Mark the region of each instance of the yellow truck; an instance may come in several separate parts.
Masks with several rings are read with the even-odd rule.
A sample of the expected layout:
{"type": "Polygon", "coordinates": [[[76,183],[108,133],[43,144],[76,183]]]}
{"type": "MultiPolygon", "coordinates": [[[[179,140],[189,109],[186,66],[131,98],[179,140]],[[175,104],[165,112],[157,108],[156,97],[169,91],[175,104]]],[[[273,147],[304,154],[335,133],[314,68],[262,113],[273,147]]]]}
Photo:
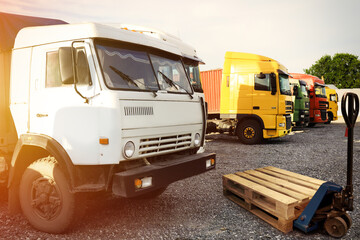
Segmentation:
{"type": "MultiPolygon", "coordinates": [[[[280,137],[287,135],[291,130],[291,114],[293,110],[289,80],[289,76],[285,67],[278,62],[270,58],[254,54],[234,52],[226,52],[224,66],[222,74],[220,97],[220,110],[219,114],[208,114],[209,121],[216,124],[216,129],[220,132],[229,132],[237,136],[242,143],[249,144],[255,144],[260,142],[264,139],[280,137]]],[[[206,87],[209,82],[217,83],[212,79],[203,79],[205,99],[216,99],[217,96],[210,96],[216,92],[209,90],[220,86],[206,87]]]]}
{"type": "Polygon", "coordinates": [[[332,89],[327,86],[325,87],[327,98],[329,103],[329,107],[327,110],[328,118],[328,122],[327,120],[326,124],[330,124],[332,120],[333,121],[338,119],[338,113],[337,115],[338,107],[338,94],[337,94],[335,89],[332,89]]]}

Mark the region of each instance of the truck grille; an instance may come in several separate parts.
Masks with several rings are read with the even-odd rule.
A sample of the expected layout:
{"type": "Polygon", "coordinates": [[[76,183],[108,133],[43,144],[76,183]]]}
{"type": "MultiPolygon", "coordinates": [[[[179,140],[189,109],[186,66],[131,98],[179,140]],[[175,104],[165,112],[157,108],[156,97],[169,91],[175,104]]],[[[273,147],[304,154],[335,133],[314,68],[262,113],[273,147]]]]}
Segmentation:
{"type": "Polygon", "coordinates": [[[292,101],[285,101],[285,106],[286,112],[292,112],[292,105],[293,105],[292,101]]]}
{"type": "Polygon", "coordinates": [[[286,128],[287,130],[290,129],[292,125],[291,120],[291,116],[289,115],[285,115],[286,119],[286,128]]]}
{"type": "Polygon", "coordinates": [[[164,152],[174,150],[180,150],[185,149],[190,147],[192,138],[191,137],[191,133],[187,134],[175,135],[153,138],[141,139],[140,141],[139,152],[139,156],[141,156],[153,153],[164,152]]]}
{"type": "Polygon", "coordinates": [[[328,107],[328,102],[326,101],[319,101],[319,107],[323,109],[325,108],[326,110],[328,107]]]}
{"type": "Polygon", "coordinates": [[[154,115],[154,112],[153,107],[135,106],[125,106],[124,109],[125,116],[132,116],[149,115],[154,115]]]}

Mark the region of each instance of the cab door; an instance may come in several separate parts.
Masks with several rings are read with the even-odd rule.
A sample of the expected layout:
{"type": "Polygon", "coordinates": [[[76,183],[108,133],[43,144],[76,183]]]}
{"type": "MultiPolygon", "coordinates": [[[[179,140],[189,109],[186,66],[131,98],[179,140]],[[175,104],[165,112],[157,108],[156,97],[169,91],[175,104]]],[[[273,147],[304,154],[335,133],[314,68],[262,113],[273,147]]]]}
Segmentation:
{"type": "MultiPolygon", "coordinates": [[[[98,158],[97,155],[98,149],[91,146],[98,141],[98,125],[96,109],[92,105],[92,101],[87,101],[76,92],[74,88],[74,80],[62,81],[63,77],[60,70],[59,49],[64,46],[64,43],[59,44],[54,44],[41,46],[33,48],[30,87],[29,132],[48,136],[60,143],[70,156],[74,164],[80,164],[85,161],[89,162],[96,163],[98,158]]],[[[75,57],[77,61],[77,66],[75,71],[77,82],[77,90],[84,96],[95,96],[96,90],[94,82],[94,74],[90,70],[93,65],[92,59],[86,44],[78,44],[75,48],[75,57]]]]}
{"type": "MultiPolygon", "coordinates": [[[[276,92],[276,87],[272,83],[272,78],[276,78],[276,75],[273,73],[261,73],[253,75],[254,82],[253,95],[253,106],[252,113],[261,117],[264,123],[266,129],[276,129],[276,118],[278,110],[278,95],[276,92]]],[[[273,82],[274,84],[274,79],[273,82]]]]}

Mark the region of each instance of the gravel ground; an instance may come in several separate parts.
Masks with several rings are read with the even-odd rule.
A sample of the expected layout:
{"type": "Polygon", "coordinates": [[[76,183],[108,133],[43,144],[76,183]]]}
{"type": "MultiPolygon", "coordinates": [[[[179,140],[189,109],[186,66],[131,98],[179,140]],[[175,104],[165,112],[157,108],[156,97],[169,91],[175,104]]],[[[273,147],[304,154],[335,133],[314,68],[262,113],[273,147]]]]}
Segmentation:
{"type": "MultiPolygon", "coordinates": [[[[297,230],[284,234],[246,210],[240,207],[223,196],[222,183],[222,175],[267,166],[273,166],[324,180],[332,181],[344,186],[346,182],[346,162],[347,142],[344,136],[345,124],[336,122],[329,125],[317,125],[312,129],[297,129],[290,135],[279,139],[269,140],[263,144],[249,146],[240,144],[235,137],[226,135],[212,134],[207,136],[207,152],[217,152],[217,165],[216,170],[174,183],[158,198],[149,200],[133,200],[108,198],[93,200],[89,202],[86,214],[83,219],[66,234],[54,235],[40,232],[33,229],[21,215],[12,216],[8,214],[6,199],[2,193],[0,204],[0,239],[180,239],[289,239],[330,239],[322,230],[307,234],[297,230]]],[[[358,161],[360,153],[360,123],[355,130],[354,157],[354,211],[350,213],[354,224],[343,239],[360,239],[359,207],[360,183],[359,175],[360,165],[358,161]]]]}

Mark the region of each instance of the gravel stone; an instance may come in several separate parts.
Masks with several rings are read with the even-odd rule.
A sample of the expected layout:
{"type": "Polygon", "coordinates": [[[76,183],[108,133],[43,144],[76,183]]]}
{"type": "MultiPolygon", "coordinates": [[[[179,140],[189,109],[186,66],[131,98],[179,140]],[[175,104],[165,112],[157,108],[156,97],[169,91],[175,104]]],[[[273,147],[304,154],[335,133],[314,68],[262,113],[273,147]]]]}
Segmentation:
{"type": "MultiPolygon", "coordinates": [[[[284,234],[251,213],[232,202],[223,196],[222,181],[222,175],[242,171],[269,166],[273,166],[312,177],[328,181],[332,181],[343,186],[346,184],[347,138],[344,137],[345,127],[344,122],[334,122],[329,125],[319,124],[312,128],[295,129],[292,134],[282,138],[269,140],[259,145],[244,145],[239,142],[236,137],[223,134],[209,134],[206,138],[206,152],[217,152],[217,165],[215,170],[171,184],[165,192],[156,199],[138,200],[107,197],[95,197],[88,201],[86,214],[82,220],[66,233],[57,235],[40,232],[34,229],[21,214],[15,215],[10,215],[7,210],[6,192],[0,192],[0,239],[132,239],[173,239],[177,240],[210,239],[331,239],[322,229],[306,234],[296,229],[288,234],[284,234]]],[[[343,239],[360,239],[360,224],[358,220],[360,208],[359,198],[360,194],[359,162],[360,150],[360,131],[359,122],[355,129],[353,182],[354,186],[354,211],[350,213],[354,223],[343,239]]]]}

